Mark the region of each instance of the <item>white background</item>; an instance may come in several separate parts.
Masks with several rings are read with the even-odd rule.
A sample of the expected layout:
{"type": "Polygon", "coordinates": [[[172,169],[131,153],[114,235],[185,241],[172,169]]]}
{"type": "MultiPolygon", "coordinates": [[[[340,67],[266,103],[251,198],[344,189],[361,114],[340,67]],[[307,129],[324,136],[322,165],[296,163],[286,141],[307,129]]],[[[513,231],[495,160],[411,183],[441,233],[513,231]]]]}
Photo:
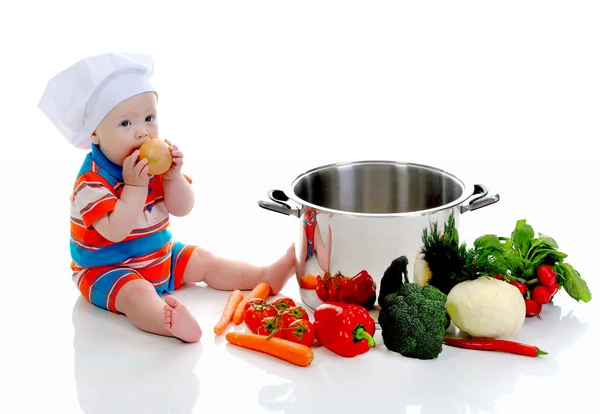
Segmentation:
{"type": "MultiPolygon", "coordinates": [[[[12,412],[104,412],[103,403],[115,412],[205,412],[229,407],[250,412],[303,412],[307,410],[360,407],[347,401],[332,405],[342,392],[364,393],[373,411],[396,400],[399,412],[542,412],[594,412],[594,388],[588,381],[596,377],[598,328],[596,298],[589,304],[576,304],[563,294],[542,320],[528,320],[518,338],[547,347],[551,354],[544,361],[446,349],[438,361],[424,365],[378,350],[363,358],[364,366],[317,350],[312,373],[232,349],[214,339],[211,331],[226,298],[203,289],[181,293],[200,320],[205,332],[201,347],[183,351],[181,360],[164,359],[176,345],[139,334],[126,322],[86,307],[69,279],[68,202],[71,187],[85,153],[69,146],[36,106],[49,78],[85,56],[108,51],[150,52],[156,65],[152,80],[159,91],[161,136],[178,144],[185,154],[185,170],[194,180],[198,202],[192,215],[172,220],[176,238],[201,245],[219,254],[259,263],[269,263],[282,253],[295,236],[296,220],[262,210],[256,204],[272,188],[285,189],[297,174],[324,163],[364,159],[390,159],[430,164],[448,170],[466,181],[481,183],[502,197],[498,204],[463,216],[460,237],[469,242],[482,233],[509,234],[517,220],[525,217],[535,230],[553,236],[596,294],[598,290],[598,152],[596,146],[600,128],[600,8],[595,1],[410,2],[288,1],[139,2],[21,2],[4,3],[0,12],[0,116],[4,145],[0,155],[3,229],[2,270],[4,313],[3,346],[1,411],[12,412]],[[446,403],[435,403],[425,389],[432,385],[446,403]],[[154,401],[132,384],[153,387],[154,401]],[[83,353],[89,362],[83,375],[76,368],[83,353]],[[350,371],[360,366],[367,378],[350,371]]],[[[294,284],[285,292],[297,295],[294,284]]]]}

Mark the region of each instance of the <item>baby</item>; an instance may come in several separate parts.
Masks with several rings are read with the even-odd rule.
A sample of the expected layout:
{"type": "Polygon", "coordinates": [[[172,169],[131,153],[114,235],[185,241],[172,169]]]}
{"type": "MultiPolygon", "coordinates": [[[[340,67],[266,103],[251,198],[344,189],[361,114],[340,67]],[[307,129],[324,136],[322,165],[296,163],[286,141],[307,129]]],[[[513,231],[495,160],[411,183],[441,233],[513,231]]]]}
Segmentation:
{"type": "Polygon", "coordinates": [[[169,227],[169,215],[186,216],[194,207],[194,194],[190,178],[182,173],[184,154],[177,146],[167,140],[173,159],[170,169],[159,177],[148,174],[148,160],[139,158],[139,147],[146,141],[159,138],[157,111],[157,93],[148,80],[153,72],[152,59],[147,55],[109,53],[83,59],[51,79],[38,106],[72,145],[84,149],[89,149],[76,179],[71,197],[70,227],[73,280],[83,296],[94,305],[112,312],[125,315],[138,329],[156,334],[175,337],[185,342],[198,342],[203,333],[197,321],[181,302],[169,293],[189,282],[205,282],[209,287],[220,290],[250,290],[263,281],[271,286],[272,294],[278,293],[293,274],[295,263],[294,246],[270,266],[263,267],[215,256],[200,247],[173,240],[169,227]]]}

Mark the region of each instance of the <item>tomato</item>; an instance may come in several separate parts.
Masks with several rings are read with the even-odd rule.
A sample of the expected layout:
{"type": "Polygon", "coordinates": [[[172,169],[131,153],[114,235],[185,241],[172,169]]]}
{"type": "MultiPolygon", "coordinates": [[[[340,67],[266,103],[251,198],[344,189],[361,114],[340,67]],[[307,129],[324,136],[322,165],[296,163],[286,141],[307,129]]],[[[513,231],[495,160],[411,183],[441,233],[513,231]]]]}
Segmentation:
{"type": "Polygon", "coordinates": [[[542,265],[537,268],[537,276],[540,283],[545,286],[552,286],[555,281],[556,283],[556,278],[555,273],[551,266],[547,265],[542,265]]]}
{"type": "Polygon", "coordinates": [[[517,280],[508,283],[518,288],[521,294],[521,295],[525,296],[527,289],[526,285],[519,281],[515,281],[517,280]]]}
{"type": "Polygon", "coordinates": [[[547,287],[542,285],[538,285],[532,290],[531,297],[535,302],[541,305],[549,303],[551,297],[550,292],[551,294],[550,288],[547,287]]]}
{"type": "Polygon", "coordinates": [[[324,281],[322,277],[320,275],[316,277],[316,282],[315,291],[317,295],[317,296],[321,301],[326,302],[328,298],[327,289],[324,281]]]}
{"type": "Polygon", "coordinates": [[[283,322],[282,318],[277,315],[275,316],[270,316],[263,319],[257,329],[256,334],[264,336],[269,336],[273,333],[272,337],[277,337],[285,340],[286,331],[283,330],[283,322]]]}
{"type": "Polygon", "coordinates": [[[328,281],[328,287],[327,292],[329,301],[338,302],[340,301],[340,293],[343,285],[346,283],[347,279],[340,275],[336,275],[328,281]]]}
{"type": "Polygon", "coordinates": [[[250,299],[245,305],[244,309],[245,311],[251,306],[257,305],[261,305],[264,306],[269,304],[264,300],[259,298],[252,298],[254,299],[250,299]]]}
{"type": "Polygon", "coordinates": [[[309,317],[305,309],[301,307],[295,307],[285,311],[281,314],[283,322],[283,326],[287,328],[291,323],[299,319],[305,320],[309,321],[309,317]]]}
{"type": "Polygon", "coordinates": [[[277,299],[270,304],[275,308],[280,311],[283,311],[289,308],[297,307],[294,301],[290,298],[286,297],[282,297],[277,299]]]}
{"type": "Polygon", "coordinates": [[[313,345],[315,338],[315,332],[312,323],[307,320],[298,319],[300,320],[293,321],[288,328],[294,328],[285,331],[285,339],[289,340],[289,341],[305,345],[309,347],[313,345]]]}
{"type": "Polygon", "coordinates": [[[315,291],[317,295],[320,300],[324,302],[331,301],[340,301],[340,292],[343,286],[349,279],[338,272],[338,273],[333,276],[327,273],[322,277],[317,275],[315,291]]]}
{"type": "Polygon", "coordinates": [[[530,317],[539,315],[542,309],[542,305],[539,304],[532,299],[525,299],[526,311],[526,316],[530,317]]]}
{"type": "Polygon", "coordinates": [[[334,283],[330,283],[327,290],[328,300],[331,301],[338,302],[339,300],[339,289],[336,289],[336,287],[334,283]]]}
{"type": "Polygon", "coordinates": [[[277,315],[277,310],[268,304],[262,304],[258,303],[254,304],[247,309],[244,315],[244,321],[249,330],[253,333],[257,333],[257,330],[264,318],[273,316],[277,315]]]}

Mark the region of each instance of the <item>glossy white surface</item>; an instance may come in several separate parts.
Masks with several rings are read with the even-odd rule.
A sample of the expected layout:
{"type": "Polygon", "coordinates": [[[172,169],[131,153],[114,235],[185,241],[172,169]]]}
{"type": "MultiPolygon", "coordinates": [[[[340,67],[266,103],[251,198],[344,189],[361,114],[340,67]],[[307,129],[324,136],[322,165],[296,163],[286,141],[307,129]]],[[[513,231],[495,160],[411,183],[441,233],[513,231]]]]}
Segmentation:
{"type": "MultiPolygon", "coordinates": [[[[0,66],[1,116],[5,147],[0,153],[3,231],[3,315],[0,412],[171,413],[213,412],[282,413],[584,413],[598,412],[596,378],[599,367],[598,276],[598,151],[591,148],[598,136],[599,57],[596,52],[600,33],[595,3],[559,4],[508,1],[491,7],[478,2],[400,5],[393,2],[370,5],[348,2],[287,3],[223,2],[190,6],[129,2],[86,10],[81,2],[54,1],[37,6],[14,2],[0,18],[5,60],[0,66]],[[256,203],[270,188],[284,188],[298,173],[325,163],[358,159],[396,159],[435,165],[501,195],[500,203],[461,216],[460,238],[469,242],[483,233],[510,234],[517,219],[526,218],[535,230],[553,236],[588,283],[595,297],[589,304],[577,304],[561,293],[556,306],[545,306],[541,319],[529,319],[514,339],[538,345],[550,355],[536,359],[505,354],[446,348],[434,361],[412,360],[386,350],[377,334],[375,350],[348,360],[318,347],[311,367],[299,368],[273,358],[231,346],[211,332],[228,295],[199,285],[176,292],[198,318],[205,332],[200,344],[189,345],[137,331],[124,318],[104,312],[82,301],[70,279],[68,240],[68,196],[84,153],[69,147],[35,107],[48,78],[76,59],[93,53],[118,49],[149,51],[155,58],[162,135],[178,144],[185,153],[185,170],[194,180],[199,200],[191,216],[173,219],[172,229],[177,239],[204,246],[218,254],[262,264],[274,260],[296,238],[296,219],[261,210],[256,203]]],[[[283,292],[296,299],[299,295],[292,281],[283,292]]]]}

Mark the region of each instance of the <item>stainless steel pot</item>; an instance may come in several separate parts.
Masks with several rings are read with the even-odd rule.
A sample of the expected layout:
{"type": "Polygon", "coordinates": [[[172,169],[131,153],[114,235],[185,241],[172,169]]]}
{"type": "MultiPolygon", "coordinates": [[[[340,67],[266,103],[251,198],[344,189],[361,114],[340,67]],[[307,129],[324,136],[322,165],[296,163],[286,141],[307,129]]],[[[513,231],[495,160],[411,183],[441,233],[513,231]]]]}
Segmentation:
{"type": "Polygon", "coordinates": [[[308,171],[296,177],[287,193],[281,190],[270,190],[268,194],[270,201],[259,201],[259,206],[266,209],[299,218],[298,237],[296,241],[296,276],[300,289],[300,296],[304,303],[313,310],[322,302],[317,296],[314,289],[303,288],[301,282],[305,276],[340,272],[346,276],[353,276],[364,269],[372,276],[378,288],[384,272],[394,259],[403,255],[409,259],[409,279],[413,280],[411,271],[422,245],[422,232],[436,221],[441,229],[452,213],[458,229],[460,214],[499,202],[499,195],[488,196],[487,188],[480,184],[468,185],[453,175],[434,167],[419,164],[388,161],[362,161],[326,165],[308,171]]]}

